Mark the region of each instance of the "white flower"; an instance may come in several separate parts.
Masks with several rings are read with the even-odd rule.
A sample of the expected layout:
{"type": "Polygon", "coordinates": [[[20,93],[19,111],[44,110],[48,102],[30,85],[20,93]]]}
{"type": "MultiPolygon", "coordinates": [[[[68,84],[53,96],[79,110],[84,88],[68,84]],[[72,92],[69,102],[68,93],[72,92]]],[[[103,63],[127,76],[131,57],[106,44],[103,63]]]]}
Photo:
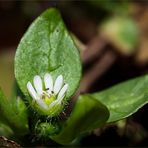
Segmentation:
{"type": "Polygon", "coordinates": [[[41,108],[44,110],[49,110],[54,109],[60,105],[61,105],[68,89],[68,84],[64,84],[63,76],[61,75],[59,75],[56,79],[54,83],[52,77],[49,73],[46,73],[44,76],[44,80],[42,83],[42,80],[40,76],[38,75],[35,76],[33,80],[33,85],[32,85],[30,81],[27,84],[27,88],[30,95],[33,99],[39,106],[41,108]],[[34,85],[34,88],[33,86],[34,85]]]}

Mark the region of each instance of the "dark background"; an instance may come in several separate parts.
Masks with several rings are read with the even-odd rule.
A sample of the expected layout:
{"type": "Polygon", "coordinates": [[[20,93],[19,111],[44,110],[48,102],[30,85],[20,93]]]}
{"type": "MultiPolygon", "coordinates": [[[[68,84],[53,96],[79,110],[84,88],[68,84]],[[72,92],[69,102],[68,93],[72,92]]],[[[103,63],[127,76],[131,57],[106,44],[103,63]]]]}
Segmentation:
{"type": "MultiPolygon", "coordinates": [[[[88,44],[97,34],[97,28],[106,17],[112,15],[112,9],[120,9],[120,7],[123,4],[119,1],[106,2],[102,0],[98,1],[100,5],[99,6],[93,5],[86,1],[42,1],[38,0],[30,1],[0,1],[0,84],[6,93],[10,96],[10,90],[13,83],[14,76],[13,71],[13,60],[15,51],[18,44],[21,38],[28,27],[33,20],[42,12],[46,9],[50,7],[55,7],[59,9],[65,22],[68,29],[76,35],[84,44],[88,44]],[[111,7],[111,9],[106,8],[106,5],[111,7]]],[[[137,51],[131,56],[127,56],[117,53],[120,58],[119,58],[93,83],[93,87],[88,91],[91,92],[101,90],[118,83],[131,78],[142,75],[147,74],[148,70],[148,3],[145,1],[130,1],[129,4],[132,9],[131,15],[132,17],[138,25],[140,31],[138,44],[136,48],[137,51]]],[[[122,127],[120,123],[110,125],[104,128],[96,130],[88,136],[84,136],[80,141],[80,146],[103,146],[107,147],[112,146],[148,146],[148,122],[147,118],[148,110],[148,105],[146,105],[132,116],[122,122],[126,124],[122,127]]],[[[89,64],[84,66],[84,72],[89,69],[89,64]]]]}

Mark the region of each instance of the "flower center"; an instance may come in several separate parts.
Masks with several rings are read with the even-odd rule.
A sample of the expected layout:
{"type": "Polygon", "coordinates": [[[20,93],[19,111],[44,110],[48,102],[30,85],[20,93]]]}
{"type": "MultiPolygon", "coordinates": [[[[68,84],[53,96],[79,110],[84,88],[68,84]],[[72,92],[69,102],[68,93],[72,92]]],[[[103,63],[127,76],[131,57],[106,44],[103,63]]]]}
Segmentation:
{"type": "Polygon", "coordinates": [[[43,91],[42,97],[41,97],[47,105],[49,105],[56,99],[56,95],[52,94],[49,95],[46,91],[43,91]]]}

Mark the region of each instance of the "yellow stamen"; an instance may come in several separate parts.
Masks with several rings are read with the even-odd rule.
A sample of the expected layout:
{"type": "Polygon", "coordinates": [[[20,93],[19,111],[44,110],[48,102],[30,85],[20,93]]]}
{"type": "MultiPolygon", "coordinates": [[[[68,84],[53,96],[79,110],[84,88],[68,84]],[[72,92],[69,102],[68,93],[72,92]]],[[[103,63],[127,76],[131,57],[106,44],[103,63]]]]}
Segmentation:
{"type": "Polygon", "coordinates": [[[56,96],[55,95],[51,95],[51,97],[48,93],[44,92],[43,91],[43,95],[42,98],[47,105],[50,105],[56,98],[56,96]]]}

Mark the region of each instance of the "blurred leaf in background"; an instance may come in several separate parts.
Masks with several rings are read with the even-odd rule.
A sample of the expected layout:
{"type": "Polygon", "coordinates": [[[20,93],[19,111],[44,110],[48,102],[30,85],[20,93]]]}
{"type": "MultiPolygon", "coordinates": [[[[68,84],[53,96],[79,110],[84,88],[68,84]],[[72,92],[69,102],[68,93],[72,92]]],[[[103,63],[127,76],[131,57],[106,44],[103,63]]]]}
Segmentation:
{"type": "Polygon", "coordinates": [[[10,97],[12,94],[12,88],[14,81],[14,61],[13,63],[14,58],[14,54],[15,54],[14,50],[10,50],[12,49],[8,50],[3,50],[3,52],[0,52],[0,85],[2,89],[8,98],[10,98],[10,97]]]}
{"type": "Polygon", "coordinates": [[[104,21],[99,29],[103,36],[108,39],[111,44],[115,46],[115,47],[119,52],[123,54],[130,55],[135,52],[136,46],[138,43],[138,38],[139,29],[136,24],[136,23],[132,18],[125,16],[113,16],[110,18],[106,19],[106,21],[104,21]]]}
{"type": "Polygon", "coordinates": [[[87,0],[91,6],[92,5],[94,7],[101,8],[107,11],[114,13],[120,14],[124,14],[128,13],[129,7],[129,0],[102,0],[104,1],[98,0],[87,0]]]}

